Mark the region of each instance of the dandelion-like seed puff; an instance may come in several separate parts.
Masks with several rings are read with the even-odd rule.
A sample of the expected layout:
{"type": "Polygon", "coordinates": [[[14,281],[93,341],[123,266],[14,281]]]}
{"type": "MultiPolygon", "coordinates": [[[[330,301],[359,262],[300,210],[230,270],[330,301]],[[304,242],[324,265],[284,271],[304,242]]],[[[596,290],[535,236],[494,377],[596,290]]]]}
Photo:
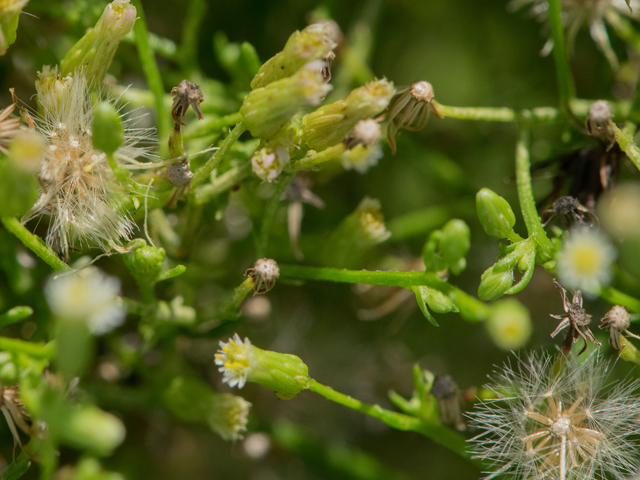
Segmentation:
{"type": "Polygon", "coordinates": [[[557,361],[547,352],[524,359],[518,359],[515,366],[509,364],[499,371],[489,387],[498,398],[481,403],[471,415],[473,427],[483,431],[471,440],[474,444],[473,454],[494,466],[486,479],[508,474],[517,479],[613,479],[620,480],[635,471],[639,448],[632,438],[640,431],[637,419],[640,414],[640,398],[633,393],[640,387],[640,380],[605,385],[611,365],[593,353],[580,364],[575,357],[560,356],[557,361]]]}
{"type": "MultiPolygon", "coordinates": [[[[35,130],[45,140],[46,152],[38,176],[42,192],[38,200],[25,216],[23,222],[45,214],[51,218],[46,241],[67,260],[69,249],[79,246],[95,244],[105,251],[122,250],[122,244],[130,239],[135,225],[122,205],[131,192],[117,180],[109,166],[105,153],[95,149],[92,142],[92,124],[95,102],[93,96],[94,91],[81,70],[76,71],[73,76],[61,77],[57,70],[45,66],[36,83],[41,113],[35,119],[35,130]]],[[[132,123],[135,119],[128,114],[123,114],[124,141],[114,154],[117,164],[129,168],[140,167],[139,157],[151,158],[150,144],[154,140],[153,129],[133,128],[132,123]]]]}

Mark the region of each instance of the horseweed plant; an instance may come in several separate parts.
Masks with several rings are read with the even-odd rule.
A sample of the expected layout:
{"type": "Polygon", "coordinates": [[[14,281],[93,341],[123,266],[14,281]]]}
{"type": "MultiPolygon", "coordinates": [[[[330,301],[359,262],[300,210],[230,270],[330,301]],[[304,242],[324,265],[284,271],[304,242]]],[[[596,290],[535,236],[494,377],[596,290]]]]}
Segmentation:
{"type": "MultiPolygon", "coordinates": [[[[637,0],[510,0],[505,7],[519,13],[530,11],[549,39],[542,53],[553,53],[559,97],[555,108],[459,107],[438,102],[457,96],[459,84],[445,76],[451,65],[431,63],[461,50],[444,41],[416,51],[413,41],[389,42],[398,63],[375,76],[369,63],[375,48],[383,52],[401,9],[372,0],[345,35],[323,4],[309,14],[310,24],[290,34],[282,49],[263,63],[251,43],[232,43],[222,31],[212,35],[216,66],[199,46],[210,45],[211,25],[229,25],[207,14],[207,0],[163,1],[148,25],[141,0],[54,3],[35,0],[0,0],[0,70],[10,92],[0,116],[0,305],[0,406],[8,427],[0,442],[0,479],[48,479],[205,478],[228,476],[234,461],[235,478],[311,478],[310,465],[324,478],[374,479],[461,478],[569,479],[622,479],[638,471],[640,401],[636,371],[620,382],[626,362],[640,364],[634,324],[640,317],[640,189],[636,179],[640,153],[634,137],[640,124],[639,47],[637,0]],[[331,407],[311,402],[311,392],[376,420],[375,442],[388,442],[384,427],[410,432],[402,449],[378,449],[376,455],[332,441],[371,437],[370,426],[346,415],[334,422],[331,407]],[[579,33],[585,26],[615,72],[600,81],[579,33]],[[525,348],[532,340],[534,349],[495,371],[491,385],[476,388],[496,355],[525,348]],[[496,179],[496,163],[513,140],[515,187],[496,179]],[[433,78],[407,78],[401,61],[425,61],[433,78]],[[515,133],[488,124],[468,137],[458,120],[513,124],[515,133]],[[185,17],[180,44],[149,30],[149,24],[170,37],[175,19],[185,17]],[[597,84],[597,93],[613,92],[609,100],[583,100],[575,92],[597,84]],[[283,420],[285,416],[323,431],[324,439],[283,420]],[[343,394],[315,379],[323,377],[349,391],[343,394]],[[372,28],[384,13],[390,29],[372,28]],[[403,473],[384,464],[387,458],[407,470],[403,473]],[[580,60],[572,70],[569,52],[580,60]]],[[[241,31],[282,32],[280,14],[266,16],[273,25],[251,29],[254,13],[246,11],[241,31]]],[[[487,99],[480,80],[459,91],[466,99],[475,88],[487,99]]],[[[466,75],[467,58],[453,66],[466,75]]]]}

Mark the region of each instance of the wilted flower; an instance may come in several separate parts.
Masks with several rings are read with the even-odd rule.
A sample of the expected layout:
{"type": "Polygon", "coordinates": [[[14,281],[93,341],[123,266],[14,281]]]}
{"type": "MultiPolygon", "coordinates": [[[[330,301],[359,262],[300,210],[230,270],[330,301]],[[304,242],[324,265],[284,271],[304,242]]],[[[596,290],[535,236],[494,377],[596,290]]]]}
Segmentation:
{"type": "Polygon", "coordinates": [[[598,100],[590,106],[586,119],[586,127],[589,134],[598,139],[602,133],[606,139],[608,145],[612,145],[616,142],[615,138],[614,125],[612,121],[613,115],[611,105],[606,100],[598,100]]]}
{"type": "MultiPolygon", "coordinates": [[[[80,70],[73,76],[62,78],[56,70],[45,67],[36,84],[42,114],[36,118],[36,130],[44,139],[46,151],[38,176],[42,192],[41,196],[24,218],[23,223],[42,214],[52,217],[46,242],[68,258],[68,251],[75,246],[92,242],[104,250],[122,250],[122,240],[129,240],[135,226],[122,205],[130,193],[116,178],[108,163],[105,153],[94,148],[92,140],[92,118],[95,104],[85,76],[80,70]]],[[[131,128],[135,119],[123,113],[124,136],[122,145],[113,153],[118,165],[129,168],[139,166],[138,157],[150,157],[150,148],[139,146],[139,142],[153,140],[153,129],[131,128]]]]}
{"type": "Polygon", "coordinates": [[[611,366],[594,353],[580,363],[573,357],[559,356],[557,361],[546,352],[524,359],[518,359],[514,368],[508,363],[496,376],[488,387],[495,393],[497,399],[483,402],[471,416],[474,426],[483,431],[472,440],[476,457],[487,461],[494,467],[486,479],[508,474],[517,479],[599,479],[612,478],[621,480],[634,471],[639,449],[630,439],[640,431],[637,421],[640,410],[640,399],[633,393],[640,385],[640,381],[604,385],[611,366]]]}
{"type": "Polygon", "coordinates": [[[17,444],[24,450],[22,442],[19,435],[18,428],[29,435],[33,434],[32,430],[28,423],[30,416],[21,400],[19,396],[19,389],[18,385],[6,387],[0,385],[0,408],[6,420],[14,440],[14,444],[17,444]]]}
{"type": "Polygon", "coordinates": [[[279,268],[275,260],[267,258],[261,258],[263,259],[258,259],[253,267],[246,270],[245,275],[254,279],[255,283],[254,291],[254,295],[259,294],[264,294],[272,289],[275,285],[276,280],[280,274],[279,268]]]}
{"type": "Polygon", "coordinates": [[[601,232],[593,228],[574,228],[564,242],[563,247],[557,256],[557,270],[560,283],[566,287],[581,290],[591,294],[597,294],[601,286],[607,285],[612,278],[611,265],[617,254],[615,249],[601,232]]]}
{"type": "MultiPolygon", "coordinates": [[[[633,10],[637,10],[640,6],[640,2],[636,0],[560,0],[563,15],[562,17],[564,28],[567,33],[568,50],[572,51],[576,36],[581,27],[587,23],[593,40],[606,57],[613,69],[617,69],[619,65],[616,55],[611,46],[605,23],[605,18],[609,12],[631,16],[633,10]]],[[[516,10],[526,5],[531,5],[531,13],[541,22],[548,22],[548,2],[544,0],[512,0],[509,5],[512,10],[516,10]]],[[[549,39],[542,52],[546,56],[553,47],[553,41],[549,39]]]]}
{"type": "Polygon", "coordinates": [[[389,122],[387,132],[387,139],[392,152],[395,154],[396,150],[396,142],[395,138],[399,130],[403,128],[412,131],[418,131],[425,127],[428,120],[429,114],[432,110],[437,116],[440,116],[431,103],[434,98],[434,93],[432,85],[428,82],[424,81],[418,81],[409,86],[398,89],[396,95],[385,113],[389,118],[389,122]]]}
{"type": "Polygon", "coordinates": [[[185,79],[176,87],[171,90],[171,93],[174,97],[171,113],[174,122],[181,125],[184,125],[181,120],[188,110],[189,106],[191,106],[198,119],[203,120],[203,113],[200,107],[200,103],[204,102],[204,97],[198,85],[185,79]]]}
{"type": "Polygon", "coordinates": [[[14,96],[14,101],[12,105],[10,105],[1,111],[0,116],[0,153],[7,154],[9,142],[20,132],[20,121],[18,118],[10,116],[14,110],[16,105],[17,100],[14,96]]]}
{"type": "Polygon", "coordinates": [[[95,267],[88,267],[75,272],[49,280],[45,287],[45,295],[51,311],[58,317],[65,320],[85,322],[92,333],[99,335],[110,331],[123,323],[126,314],[124,308],[118,296],[120,292],[120,280],[116,277],[108,276],[95,267]]]}
{"type": "Polygon", "coordinates": [[[614,305],[601,320],[600,329],[608,329],[610,334],[609,342],[614,348],[620,351],[624,348],[620,341],[620,337],[622,333],[637,339],[640,339],[638,335],[631,333],[628,329],[630,325],[630,316],[626,307],[618,305],[614,305]]]}

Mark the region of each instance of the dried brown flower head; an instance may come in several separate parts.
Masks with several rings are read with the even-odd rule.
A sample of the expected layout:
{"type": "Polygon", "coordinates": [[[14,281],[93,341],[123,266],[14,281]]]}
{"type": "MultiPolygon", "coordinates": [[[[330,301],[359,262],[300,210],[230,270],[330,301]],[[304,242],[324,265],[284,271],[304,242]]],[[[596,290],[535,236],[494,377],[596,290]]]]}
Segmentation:
{"type": "Polygon", "coordinates": [[[173,119],[176,124],[184,125],[181,120],[184,117],[190,105],[197,117],[201,120],[203,119],[203,113],[200,107],[200,103],[204,102],[204,97],[198,85],[185,79],[176,87],[172,88],[171,93],[174,97],[171,113],[173,119]]]}
{"type": "Polygon", "coordinates": [[[263,259],[258,259],[253,267],[246,270],[245,275],[254,279],[255,283],[254,290],[254,295],[259,294],[264,294],[270,290],[275,286],[276,280],[280,274],[279,268],[275,260],[267,258],[261,258],[263,259]]]}
{"type": "Polygon", "coordinates": [[[620,337],[623,332],[632,337],[640,340],[640,337],[632,333],[628,330],[630,323],[630,316],[626,307],[618,305],[614,305],[601,320],[599,328],[609,330],[610,335],[609,342],[614,348],[620,351],[625,347],[621,344],[620,337]]]}

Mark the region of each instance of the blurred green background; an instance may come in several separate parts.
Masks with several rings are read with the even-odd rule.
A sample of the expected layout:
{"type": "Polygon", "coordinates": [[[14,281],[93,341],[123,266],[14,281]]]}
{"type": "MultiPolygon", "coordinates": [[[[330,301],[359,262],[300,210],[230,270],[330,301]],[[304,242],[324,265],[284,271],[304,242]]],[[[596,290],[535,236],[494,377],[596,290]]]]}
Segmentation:
{"type": "MultiPolygon", "coordinates": [[[[248,41],[255,46],[262,62],[280,50],[293,30],[304,28],[316,13],[327,14],[340,25],[348,42],[359,41],[370,49],[367,62],[375,76],[389,78],[399,86],[426,79],[433,84],[437,100],[446,105],[532,107],[557,105],[557,90],[552,58],[538,55],[546,40],[540,24],[523,11],[510,13],[504,0],[390,0],[384,1],[239,0],[208,2],[199,37],[199,63],[203,74],[226,84],[230,79],[214,56],[213,35],[223,31],[232,42],[248,41]]],[[[95,389],[88,388],[100,406],[121,415],[127,427],[127,438],[112,458],[104,459],[104,466],[133,479],[199,479],[281,480],[405,478],[472,479],[481,476],[475,467],[418,434],[400,432],[306,392],[287,402],[254,383],[237,392],[254,404],[246,440],[227,444],[205,427],[181,423],[160,408],[158,399],[135,394],[139,378],[122,373],[118,386],[105,380],[104,367],[112,362],[106,338],[94,373],[95,389]],[[357,462],[345,451],[368,453],[357,462]],[[390,470],[381,470],[370,462],[378,462],[390,470]]],[[[412,390],[412,365],[416,362],[435,373],[452,375],[462,389],[482,385],[495,364],[501,364],[510,354],[495,347],[482,325],[467,323],[456,314],[438,315],[439,329],[429,325],[410,298],[403,307],[375,321],[358,321],[357,310],[378,306],[392,293],[381,289],[363,294],[347,285],[323,283],[292,285],[281,282],[265,297],[248,304],[264,315],[251,314],[225,330],[181,337],[149,353],[148,368],[166,371],[166,363],[189,366],[220,391],[230,391],[212,363],[218,342],[237,332],[262,348],[297,354],[307,363],[312,377],[358,399],[392,408],[387,396],[389,389],[408,397],[412,390]]],[[[431,206],[447,205],[472,228],[472,245],[466,270],[451,282],[475,296],[482,271],[495,262],[498,242],[483,232],[475,216],[474,195],[486,186],[518,205],[513,177],[515,126],[432,118],[426,129],[417,133],[403,132],[398,139],[398,154],[388,152],[366,175],[331,168],[314,175],[314,192],[328,204],[323,211],[307,206],[302,226],[302,248],[317,242],[355,208],[365,195],[380,199],[388,225],[404,214],[431,206]]],[[[9,105],[8,87],[15,87],[20,99],[33,106],[35,73],[45,64],[56,64],[87,27],[94,25],[106,2],[100,1],[31,1],[23,13],[16,43],[0,62],[0,100],[9,105]]],[[[202,225],[195,234],[193,251],[184,260],[188,273],[163,293],[167,299],[179,294],[202,311],[242,281],[242,272],[256,260],[251,229],[230,237],[226,222],[216,220],[217,205],[209,205],[202,214],[202,225]]],[[[624,64],[616,78],[584,30],[578,36],[572,62],[579,97],[596,99],[630,96],[639,59],[628,61],[623,45],[611,39],[624,64]]],[[[0,310],[25,302],[40,302],[33,321],[5,333],[34,340],[46,336],[48,313],[38,293],[48,270],[41,265],[21,280],[0,276],[0,310]]],[[[530,309],[535,332],[527,348],[555,348],[549,333],[556,324],[547,314],[561,312],[561,303],[548,272],[538,268],[530,285],[517,298],[530,309]]],[[[182,38],[187,1],[181,0],[143,1],[150,31],[179,43],[182,38]]],[[[390,255],[407,261],[420,255],[427,231],[401,241],[391,239],[366,260],[365,268],[383,268],[390,255]]],[[[134,44],[122,43],[110,71],[121,85],[145,86],[134,44]]],[[[539,161],[569,150],[558,126],[534,129],[531,160],[539,161]]],[[[286,208],[282,208],[276,221],[273,257],[288,263],[294,262],[286,234],[286,208]]],[[[252,226],[259,222],[263,201],[242,189],[231,194],[230,203],[245,209],[252,226]]],[[[118,257],[97,262],[100,267],[122,278],[124,295],[136,296],[135,285],[118,257]]],[[[167,91],[180,80],[178,65],[159,57],[167,91]]],[[[6,425],[0,421],[0,453],[10,462],[12,455],[12,438],[6,425]]],[[[4,263],[22,249],[3,230],[4,263]]],[[[543,198],[550,189],[549,175],[533,180],[537,198],[543,198]]],[[[609,308],[603,302],[586,302],[595,319],[609,308]]],[[[130,319],[123,329],[125,341],[135,342],[135,321],[130,319]]],[[[73,452],[62,449],[61,463],[74,463],[73,452]]],[[[334,67],[334,80],[341,77],[340,53],[334,67]]],[[[516,229],[522,234],[525,228],[519,216],[516,229]]],[[[26,478],[37,478],[33,468],[26,478]]]]}

